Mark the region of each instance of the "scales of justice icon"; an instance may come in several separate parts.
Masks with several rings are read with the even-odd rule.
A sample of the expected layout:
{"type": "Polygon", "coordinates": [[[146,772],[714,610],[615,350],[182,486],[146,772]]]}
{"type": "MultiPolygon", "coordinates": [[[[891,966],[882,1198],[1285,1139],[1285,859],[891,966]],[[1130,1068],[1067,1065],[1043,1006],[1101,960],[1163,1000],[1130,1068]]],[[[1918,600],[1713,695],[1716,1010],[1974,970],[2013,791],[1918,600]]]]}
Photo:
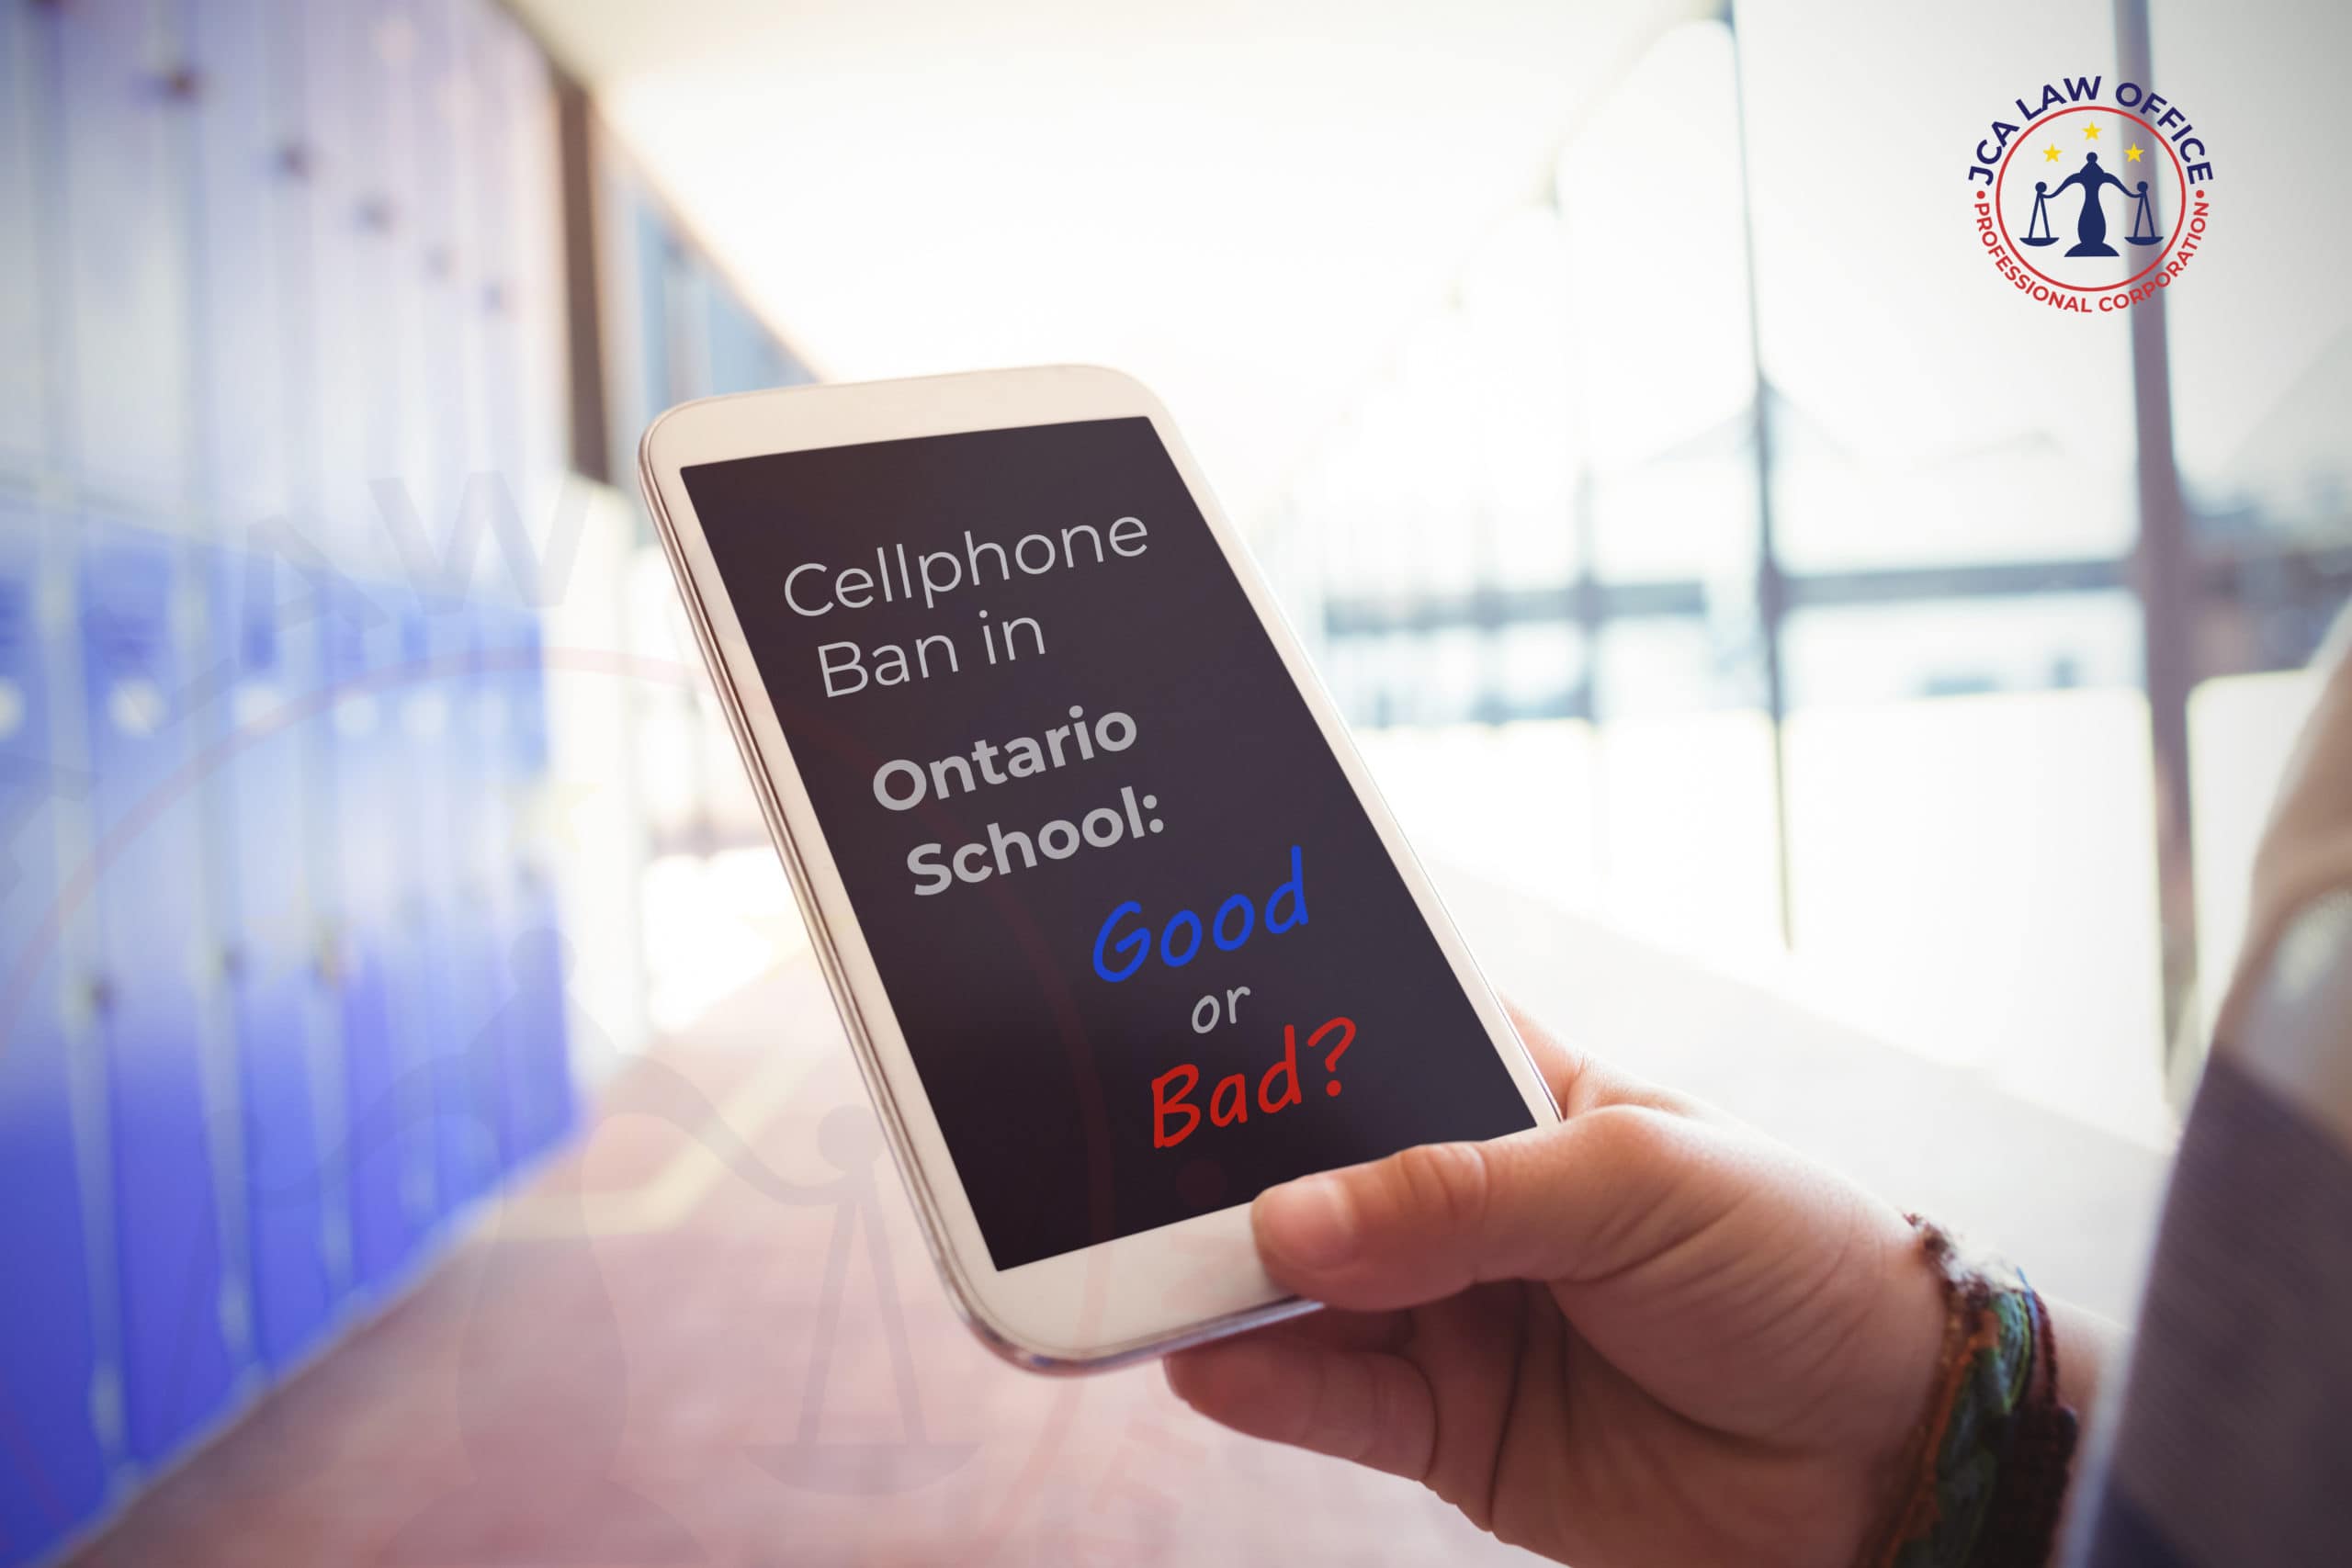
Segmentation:
{"type": "Polygon", "coordinates": [[[2124,237],[2127,243],[2144,247],[2161,243],[2154,220],[2149,183],[2142,178],[2135,189],[2101,166],[2097,152],[2086,152],[2083,166],[2053,187],[2041,181],[2034,182],[2035,204],[2021,243],[2041,248],[2056,243],[2048,210],[2050,197],[2075,186],[2082,189],[2083,200],[2076,224],[2076,243],[2064,253],[2068,256],[2114,257],[2120,254],[2107,243],[2107,221],[2101,200],[2104,188],[2110,186],[2137,198],[2131,231],[2124,237]]]}

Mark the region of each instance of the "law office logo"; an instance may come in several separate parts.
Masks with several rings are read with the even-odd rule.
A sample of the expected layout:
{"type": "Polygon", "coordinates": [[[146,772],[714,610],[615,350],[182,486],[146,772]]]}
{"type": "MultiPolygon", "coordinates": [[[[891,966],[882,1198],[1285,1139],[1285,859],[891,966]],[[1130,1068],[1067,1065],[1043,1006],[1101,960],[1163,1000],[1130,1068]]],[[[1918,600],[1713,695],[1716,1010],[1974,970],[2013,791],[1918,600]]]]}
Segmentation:
{"type": "Polygon", "coordinates": [[[1992,118],[1967,167],[1978,241],[2004,281],[2032,302],[2060,311],[2114,313],[2147,302],[2182,278],[2208,234],[2214,168],[2203,134],[2181,107],[2140,84],[2092,75],[2064,77],[2019,96],[1992,118]]]}

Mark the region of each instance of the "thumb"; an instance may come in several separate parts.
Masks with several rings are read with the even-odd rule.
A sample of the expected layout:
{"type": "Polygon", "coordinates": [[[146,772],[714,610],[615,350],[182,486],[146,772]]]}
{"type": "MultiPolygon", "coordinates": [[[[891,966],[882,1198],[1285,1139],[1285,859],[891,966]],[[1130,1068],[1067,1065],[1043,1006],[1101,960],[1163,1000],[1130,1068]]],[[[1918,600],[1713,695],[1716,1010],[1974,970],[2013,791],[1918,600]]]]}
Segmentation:
{"type": "Polygon", "coordinates": [[[1303,1178],[1263,1192],[1252,1207],[1255,1235],[1264,1265],[1280,1284],[1306,1298],[1351,1309],[1385,1310],[1442,1300],[1481,1281],[1516,1278],[1570,1283],[1598,1279],[1642,1262],[1692,1236],[1736,1206],[1755,1183],[1755,1154],[1737,1134],[1707,1123],[1643,1107],[1614,1105],[1496,1141],[1418,1145],[1384,1159],[1303,1178]]]}

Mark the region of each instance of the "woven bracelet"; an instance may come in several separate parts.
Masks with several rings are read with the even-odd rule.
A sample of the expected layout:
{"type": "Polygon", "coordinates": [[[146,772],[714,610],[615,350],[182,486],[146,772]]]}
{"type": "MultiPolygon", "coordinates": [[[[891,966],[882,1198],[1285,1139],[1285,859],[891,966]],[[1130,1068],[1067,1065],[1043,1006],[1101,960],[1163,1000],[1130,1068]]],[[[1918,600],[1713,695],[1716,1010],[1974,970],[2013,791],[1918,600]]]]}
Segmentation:
{"type": "Polygon", "coordinates": [[[1943,1346],[1928,1404],[1907,1450],[1905,1496],[1900,1510],[1860,1559],[1862,1568],[2044,1568],[2056,1532],[2077,1434],[2076,1414],[2059,1403],[2057,1348],[2046,1305],[2018,1271],[1998,1261],[1968,1259],[1943,1228],[1912,1215],[1923,1251],[1942,1276],[1947,1306],[1943,1346]]]}

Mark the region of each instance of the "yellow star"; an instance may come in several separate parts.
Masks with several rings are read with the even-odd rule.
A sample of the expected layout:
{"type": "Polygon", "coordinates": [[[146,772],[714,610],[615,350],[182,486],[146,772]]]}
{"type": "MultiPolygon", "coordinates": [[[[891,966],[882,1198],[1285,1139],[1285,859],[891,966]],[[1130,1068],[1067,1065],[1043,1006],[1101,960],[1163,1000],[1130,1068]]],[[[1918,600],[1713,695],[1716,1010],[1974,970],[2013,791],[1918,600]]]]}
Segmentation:
{"type": "Polygon", "coordinates": [[[2127,162],[2138,162],[2142,160],[2143,150],[2135,144],[2129,147],[2126,154],[2127,162]]]}
{"type": "Polygon", "coordinates": [[[2086,122],[2084,129],[2084,132],[2086,139],[2096,140],[2099,137],[2101,129],[2096,122],[2086,122]]]}
{"type": "Polygon", "coordinates": [[[2061,155],[2059,151],[2053,144],[2045,149],[2045,161],[2053,162],[2059,162],[2061,155]]]}

